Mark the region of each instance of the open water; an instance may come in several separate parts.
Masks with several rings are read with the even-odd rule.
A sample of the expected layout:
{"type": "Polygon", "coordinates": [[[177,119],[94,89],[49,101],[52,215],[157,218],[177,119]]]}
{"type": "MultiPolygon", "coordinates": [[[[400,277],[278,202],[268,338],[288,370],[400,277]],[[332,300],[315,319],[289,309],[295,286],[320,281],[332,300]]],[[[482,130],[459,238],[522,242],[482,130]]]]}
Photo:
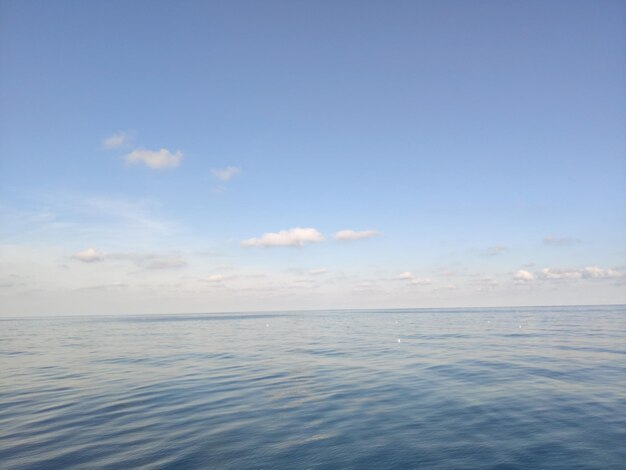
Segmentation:
{"type": "Polygon", "coordinates": [[[150,316],[74,317],[0,320],[0,467],[5,469],[192,468],[246,469],[251,468],[325,468],[384,469],[388,468],[575,469],[626,469],[626,306],[582,306],[541,308],[336,311],[150,316]]]}

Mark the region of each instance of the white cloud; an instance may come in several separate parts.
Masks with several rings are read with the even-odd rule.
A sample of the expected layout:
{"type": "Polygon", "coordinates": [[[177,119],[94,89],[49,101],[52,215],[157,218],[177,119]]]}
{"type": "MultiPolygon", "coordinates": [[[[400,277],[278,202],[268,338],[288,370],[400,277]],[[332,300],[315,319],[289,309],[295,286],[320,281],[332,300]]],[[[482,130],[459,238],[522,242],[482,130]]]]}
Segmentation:
{"type": "Polygon", "coordinates": [[[515,273],[513,279],[516,281],[526,282],[533,281],[535,278],[534,274],[526,270],[520,270],[515,273]]]}
{"type": "Polygon", "coordinates": [[[152,169],[162,169],[172,167],[177,167],[182,159],[183,155],[180,151],[173,153],[166,149],[163,148],[158,151],[154,151],[143,149],[138,149],[134,150],[125,156],[125,160],[127,164],[136,164],[141,163],[152,169]]]}
{"type": "Polygon", "coordinates": [[[349,241],[354,240],[365,239],[373,237],[378,235],[378,231],[372,230],[356,231],[347,229],[345,230],[341,230],[337,232],[333,236],[335,240],[344,241],[349,241]]]}
{"type": "Polygon", "coordinates": [[[403,281],[409,281],[409,284],[414,285],[428,285],[432,284],[431,279],[427,278],[415,278],[411,272],[406,271],[399,274],[395,279],[403,281]]]}
{"type": "Polygon", "coordinates": [[[211,169],[211,173],[212,173],[214,177],[221,181],[228,181],[236,175],[241,171],[239,167],[230,166],[222,169],[211,169]]]}
{"type": "Polygon", "coordinates": [[[522,270],[518,271],[514,276],[514,281],[531,281],[535,279],[546,280],[567,280],[590,279],[615,279],[623,277],[623,273],[617,270],[601,268],[596,266],[589,266],[581,269],[571,268],[566,269],[544,268],[536,275],[528,271],[522,270]]]}
{"type": "Polygon", "coordinates": [[[548,236],[543,238],[543,242],[545,245],[560,246],[564,246],[573,244],[580,243],[580,240],[572,238],[566,237],[560,237],[548,236]]]}
{"type": "Polygon", "coordinates": [[[541,272],[543,279],[579,279],[583,278],[588,279],[615,279],[624,276],[621,272],[611,269],[607,269],[594,266],[590,266],[582,269],[558,269],[544,268],[541,272]]]}
{"type": "Polygon", "coordinates": [[[89,263],[101,261],[103,260],[103,253],[99,252],[93,248],[89,248],[75,254],[74,257],[76,259],[83,262],[89,263]]]}
{"type": "Polygon", "coordinates": [[[581,270],[571,269],[560,269],[544,268],[541,272],[541,277],[544,279],[556,280],[559,279],[578,279],[582,277],[582,273],[581,270]]]}
{"type": "Polygon", "coordinates": [[[203,279],[204,281],[211,282],[220,282],[224,280],[226,278],[222,275],[216,274],[212,274],[214,275],[210,275],[203,279]]]}
{"type": "Polygon", "coordinates": [[[313,275],[319,275],[327,273],[329,270],[325,268],[320,268],[318,269],[313,269],[308,271],[308,274],[313,275]]]}
{"type": "Polygon", "coordinates": [[[129,133],[125,132],[118,132],[102,140],[102,144],[103,148],[108,149],[113,149],[122,147],[127,145],[132,141],[132,137],[129,133]]]}
{"type": "Polygon", "coordinates": [[[261,237],[248,239],[241,242],[241,245],[245,247],[265,247],[288,246],[302,246],[307,243],[319,242],[324,240],[323,235],[317,230],[313,228],[303,228],[297,227],[285,230],[274,233],[264,233],[261,237]]]}
{"type": "Polygon", "coordinates": [[[585,267],[582,271],[582,275],[584,278],[603,279],[619,278],[622,277],[622,273],[618,271],[611,269],[605,269],[595,266],[585,267]]]}

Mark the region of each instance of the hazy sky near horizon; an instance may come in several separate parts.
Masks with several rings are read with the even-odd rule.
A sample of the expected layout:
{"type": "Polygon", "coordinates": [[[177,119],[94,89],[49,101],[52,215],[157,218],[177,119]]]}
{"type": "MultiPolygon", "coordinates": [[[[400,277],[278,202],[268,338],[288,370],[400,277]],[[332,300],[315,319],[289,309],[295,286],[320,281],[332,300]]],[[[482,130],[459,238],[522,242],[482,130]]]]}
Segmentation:
{"type": "Polygon", "coordinates": [[[626,303],[626,31],[626,3],[619,1],[324,1],[1,1],[0,9],[0,314],[41,314],[206,312],[241,310],[626,303]]]}

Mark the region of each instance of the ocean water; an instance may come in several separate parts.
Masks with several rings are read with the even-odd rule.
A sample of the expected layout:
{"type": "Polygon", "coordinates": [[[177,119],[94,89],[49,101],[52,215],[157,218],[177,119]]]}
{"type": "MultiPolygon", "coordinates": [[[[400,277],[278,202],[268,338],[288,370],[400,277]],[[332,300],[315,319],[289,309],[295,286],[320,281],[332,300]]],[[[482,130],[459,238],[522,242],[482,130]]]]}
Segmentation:
{"type": "Polygon", "coordinates": [[[3,469],[192,468],[244,469],[251,468],[348,468],[612,469],[626,469],[626,306],[582,306],[538,308],[339,311],[18,319],[0,320],[0,465],[3,469]]]}

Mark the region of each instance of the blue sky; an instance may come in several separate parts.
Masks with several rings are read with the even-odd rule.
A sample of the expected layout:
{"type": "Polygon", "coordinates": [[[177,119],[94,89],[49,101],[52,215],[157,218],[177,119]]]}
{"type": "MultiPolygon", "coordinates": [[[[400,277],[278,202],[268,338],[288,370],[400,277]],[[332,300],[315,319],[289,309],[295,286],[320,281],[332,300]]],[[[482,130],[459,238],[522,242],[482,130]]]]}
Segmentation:
{"type": "Polygon", "coordinates": [[[2,1],[0,5],[0,222],[0,306],[3,314],[189,312],[310,308],[472,306],[626,302],[625,138],[626,4],[617,1],[517,2],[390,2],[2,1]]]}

